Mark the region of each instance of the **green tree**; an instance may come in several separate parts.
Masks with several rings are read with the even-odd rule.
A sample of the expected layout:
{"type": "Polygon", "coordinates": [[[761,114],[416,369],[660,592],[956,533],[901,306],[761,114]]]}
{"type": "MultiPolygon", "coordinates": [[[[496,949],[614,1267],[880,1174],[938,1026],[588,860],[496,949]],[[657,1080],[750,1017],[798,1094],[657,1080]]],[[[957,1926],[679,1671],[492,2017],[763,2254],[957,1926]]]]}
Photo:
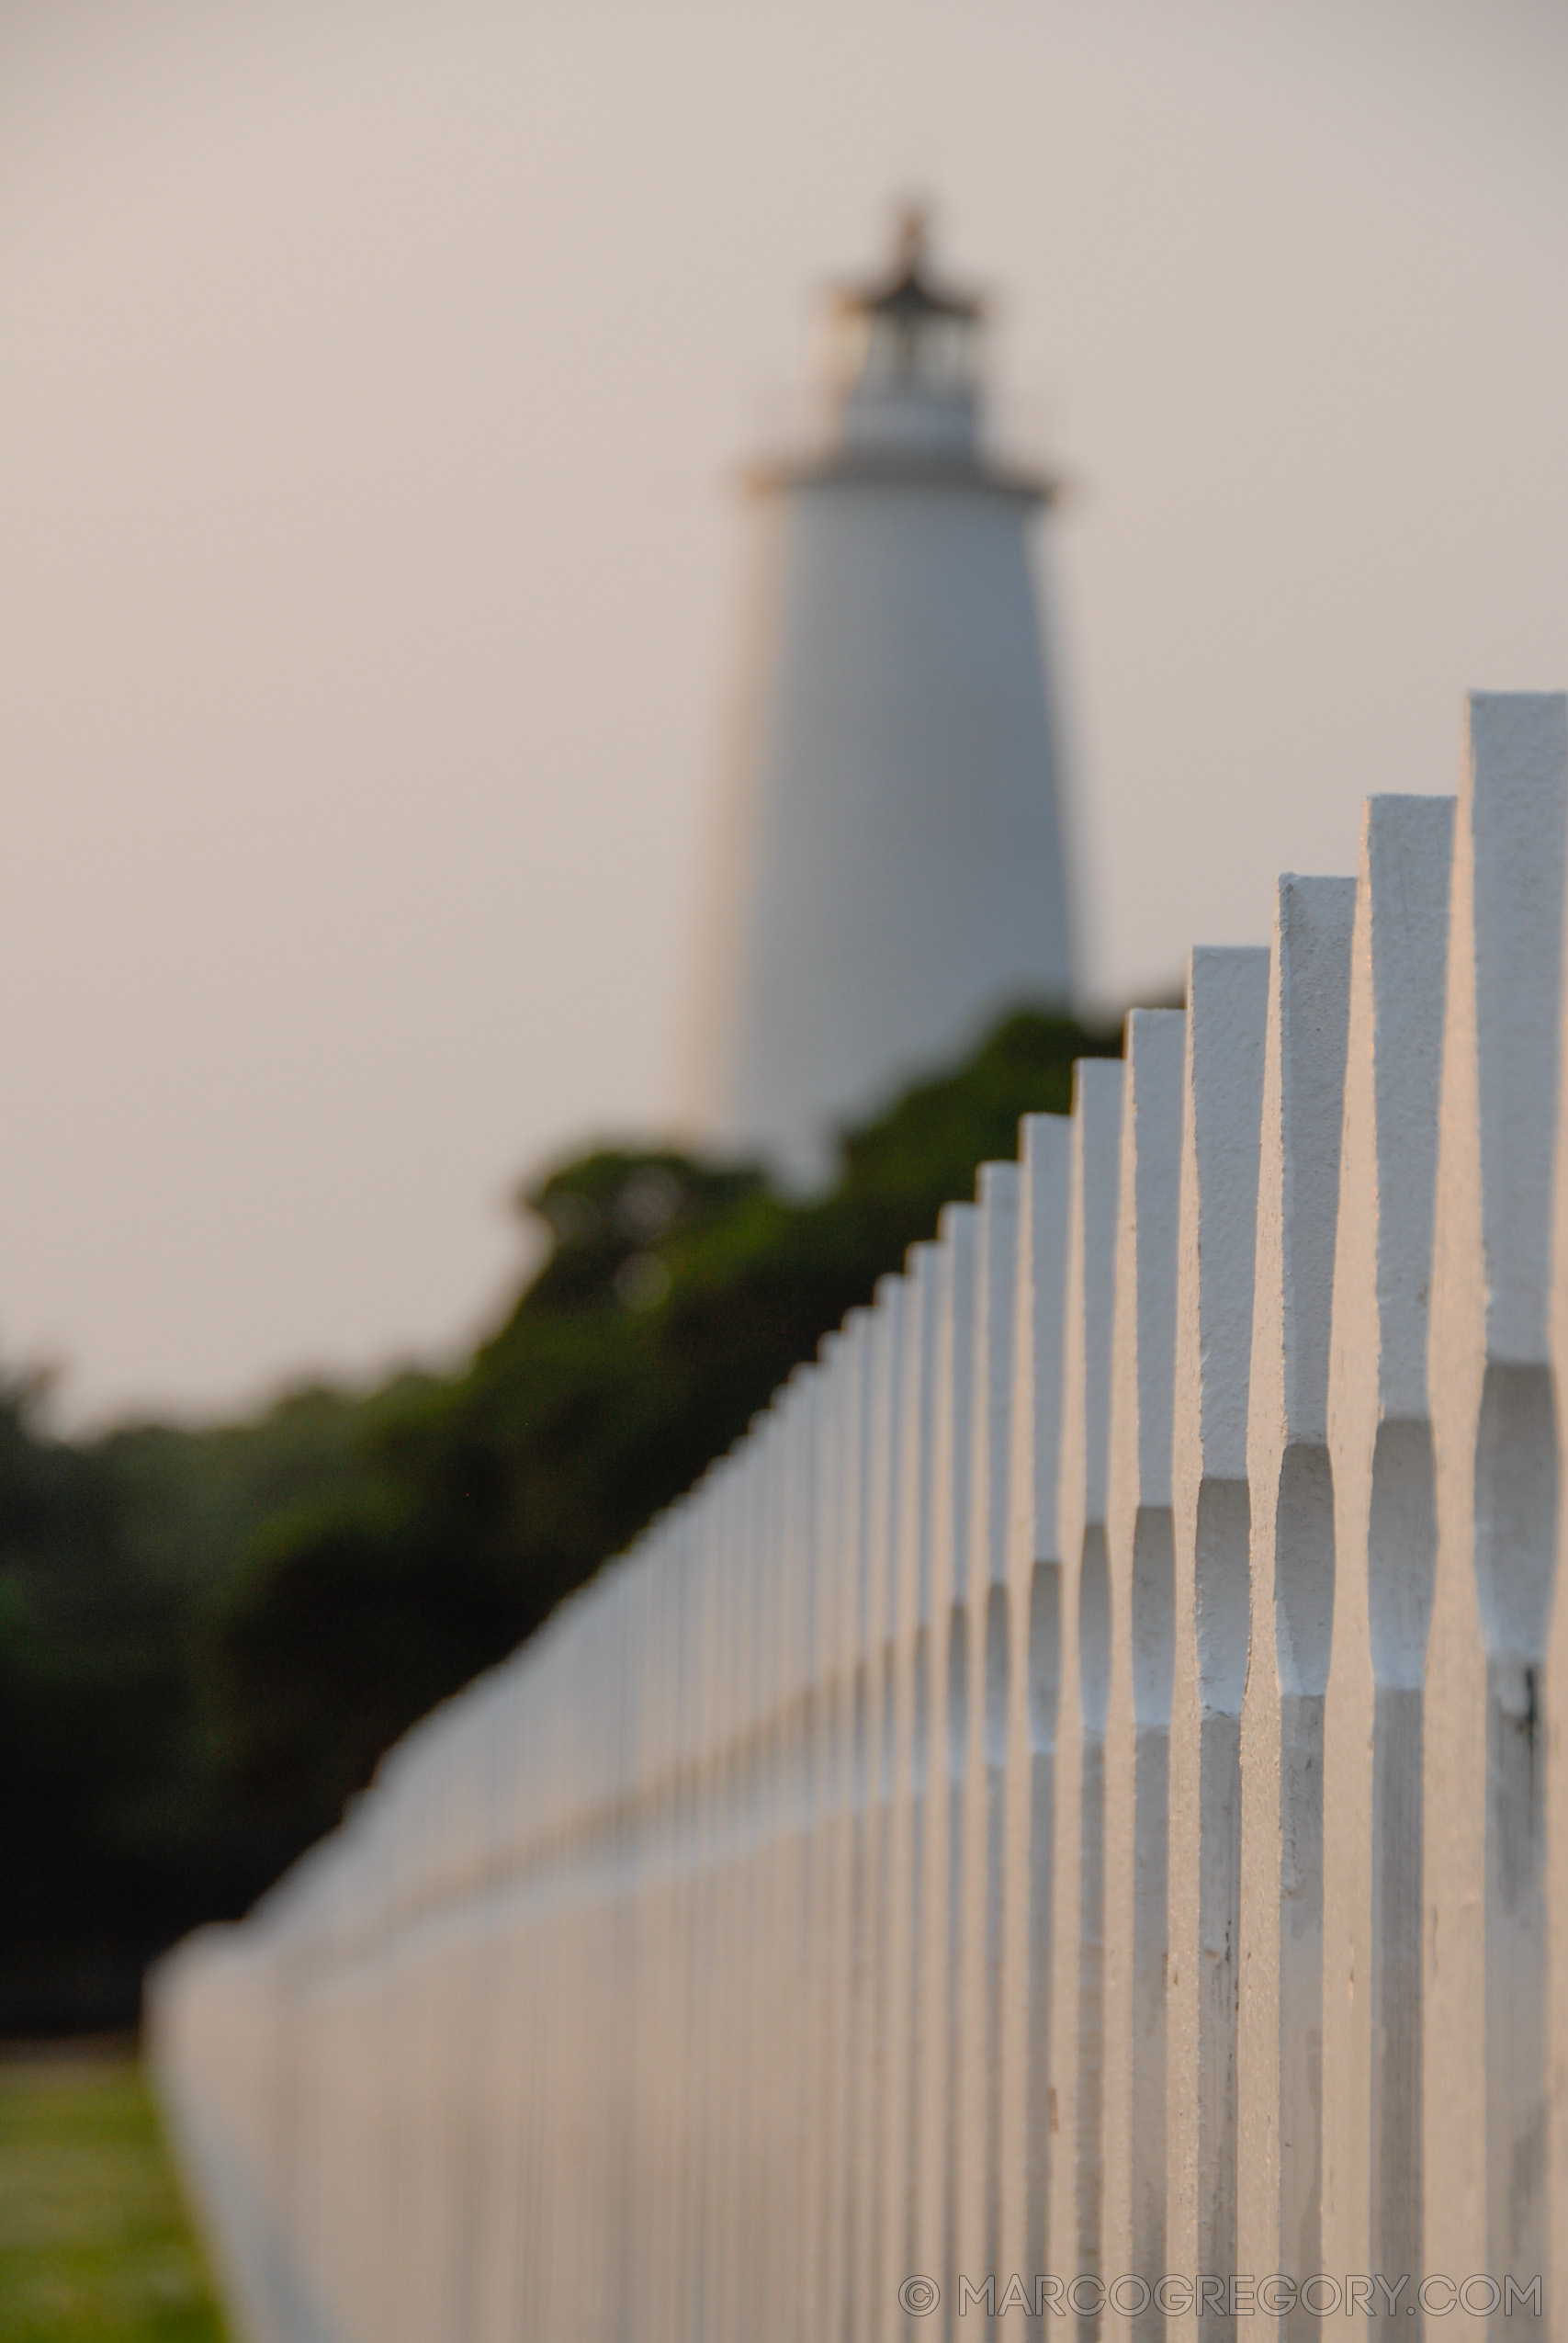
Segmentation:
{"type": "Polygon", "coordinates": [[[457,1377],[414,1386],[379,1411],[362,1446],[367,1477],[357,1488],[272,1522],[228,1589],[213,1647],[231,1776],[241,1799],[294,1819],[301,1839],[331,1825],[396,1733],[514,1646],[734,1441],[788,1374],[934,1223],[943,1202],[971,1193],[977,1160],[1013,1154],[1021,1113],[1067,1111],[1074,1059],[1119,1050],[1119,1037],[1037,1013],[1011,1016],[962,1070],[912,1089],[885,1113],[842,1136],[840,1175],[823,1196],[803,1201],[780,1194],[757,1166],[716,1167],[668,1152],[601,1151],[554,1172],[521,1200],[548,1230],[550,1251],[503,1323],[457,1377]]]}
{"type": "Polygon", "coordinates": [[[512,1649],[735,1440],[792,1370],[934,1223],[943,1202],[971,1194],[976,1161],[1013,1154],[1021,1113],[1067,1111],[1074,1058],[1118,1052],[1118,1036],[1027,1012],[1006,1020],[969,1060],[842,1135],[832,1185],[808,1200],[783,1194],[758,1165],[708,1162],[669,1151],[600,1150],[551,1171],[518,1200],[547,1236],[546,1254],[495,1330],[454,1375],[401,1374],[369,1393],[299,1387],[248,1421],[199,1429],[138,1423],[85,1444],[51,1437],[35,1385],[0,1381],[0,2027],[69,2029],[131,2018],[144,1960],[199,1920],[237,1915],[344,1807],[408,1725],[512,1649]]]}

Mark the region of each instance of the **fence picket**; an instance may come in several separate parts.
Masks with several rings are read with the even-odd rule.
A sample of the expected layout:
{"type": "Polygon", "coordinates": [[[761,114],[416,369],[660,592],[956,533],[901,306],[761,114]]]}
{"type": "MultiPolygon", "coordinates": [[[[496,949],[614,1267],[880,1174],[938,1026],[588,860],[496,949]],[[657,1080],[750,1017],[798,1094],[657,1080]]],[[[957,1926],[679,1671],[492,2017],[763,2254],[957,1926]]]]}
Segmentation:
{"type": "Polygon", "coordinates": [[[149,1988],[153,2050],[175,2138],[239,2326],[263,2343],[912,2343],[913,2337],[1048,2331],[1091,2343],[1233,2343],[1238,2333],[1364,2338],[1393,2309],[1414,2338],[1450,2308],[1499,2338],[1562,2295],[1568,2223],[1568,1872],[1562,1823],[1568,1609],[1552,1599],[1568,1506],[1568,1087],[1562,1076],[1568,883],[1568,706],[1560,696],[1475,696],[1459,798],[1370,800],[1357,879],[1282,879],[1271,949],[1195,950],[1184,1012],[1134,1012],[1123,1059],[1079,1065],[1071,1117],[1026,1116],[1017,1165],[993,1164],[700,1481],[513,1658],[406,1736],[353,1812],[236,1928],[203,1930],[163,1962],[149,1988]]]}

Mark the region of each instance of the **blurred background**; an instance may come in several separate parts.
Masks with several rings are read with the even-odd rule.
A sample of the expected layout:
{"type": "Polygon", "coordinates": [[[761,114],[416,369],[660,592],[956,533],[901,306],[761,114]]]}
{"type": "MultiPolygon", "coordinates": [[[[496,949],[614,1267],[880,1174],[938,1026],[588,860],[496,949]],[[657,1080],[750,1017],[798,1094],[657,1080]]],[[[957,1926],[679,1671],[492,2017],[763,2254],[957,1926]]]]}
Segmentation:
{"type": "Polygon", "coordinates": [[[1122,1006],[1174,993],[1190,944],[1258,939],[1279,869],[1351,868],[1365,792],[1450,787],[1462,689],[1568,683],[1567,20],[1554,0],[0,0],[0,2336],[210,2337],[217,2331],[125,2044],[146,1960],[192,1924],[239,1911],[342,1810],[407,1723],[508,1648],[694,1477],[1032,1108],[1066,1109],[1074,1056],[1115,1047],[1122,1006]],[[1049,578],[1080,986],[1075,1020],[1024,1005],[969,1058],[864,1109],[812,1198],[750,1166],[682,1152],[674,1122],[701,910],[752,620],[741,470],[819,427],[821,289],[882,262],[897,202],[931,203],[941,265],[990,296],[992,393],[1003,447],[1065,478],[1049,578]],[[35,2050],[65,2033],[108,2044],[86,2063],[35,2050]]]}
{"type": "Polygon", "coordinates": [[[1462,688],[1561,683],[1568,672],[1567,310],[1568,23],[1554,0],[905,0],[829,6],[672,0],[6,0],[0,10],[0,666],[6,815],[0,891],[6,1143],[0,1156],[0,1349],[59,1364],[62,1421],[93,1426],[145,1409],[212,1417],[306,1368],[366,1378],[400,1356],[452,1359],[493,1315],[520,1259],[507,1197],[520,1172],[593,1135],[657,1132],[671,1110],[696,901],[733,709],[748,546],[737,472],[810,424],[820,285],[882,260],[896,198],[931,198],[942,264],[998,295],[997,393],[1004,437],[1073,483],[1053,534],[1086,1007],[1172,985],[1190,943],[1253,938],[1278,869],[1348,868],[1367,789],[1450,787],[1462,688]]]}
{"type": "MultiPolygon", "coordinates": [[[[1567,20],[1553,0],[841,0],[838,6],[605,0],[4,0],[0,7],[0,728],[6,789],[0,917],[0,2034],[38,2039],[133,2026],[144,1962],[192,1924],[241,1911],[366,1783],[390,1738],[523,1636],[695,1475],[1032,1109],[1065,1110],[1075,1055],[1116,1049],[1121,1008],[1177,992],[1190,944],[1258,939],[1279,869],[1351,869],[1364,793],[1451,787],[1462,689],[1568,683],[1567,20]],[[820,426],[822,288],[879,264],[906,198],[931,204],[942,266],[989,294],[999,441],[1063,477],[1050,580],[1081,993],[1071,1017],[1024,1002],[976,1052],[860,1115],[815,1196],[681,1147],[674,1115],[707,873],[752,615],[741,471],[820,426]]],[[[152,2135],[118,2083],[73,2103],[152,2135]]]]}

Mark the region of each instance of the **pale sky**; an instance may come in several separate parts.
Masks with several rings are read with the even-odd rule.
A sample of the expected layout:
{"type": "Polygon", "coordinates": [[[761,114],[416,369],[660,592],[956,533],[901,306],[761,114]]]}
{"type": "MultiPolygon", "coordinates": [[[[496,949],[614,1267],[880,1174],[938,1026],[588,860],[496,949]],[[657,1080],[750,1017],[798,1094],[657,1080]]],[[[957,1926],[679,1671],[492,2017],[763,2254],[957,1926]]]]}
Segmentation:
{"type": "Polygon", "coordinates": [[[942,262],[1003,297],[995,357],[1004,434],[1076,483],[1049,545],[1089,995],[1107,1002],[1171,983],[1191,943],[1263,938],[1277,870],[1352,869],[1364,793],[1452,787],[1463,688],[1568,685],[1568,13],[1554,0],[0,0],[0,751],[4,766],[0,1359],[59,1361],[73,1421],[148,1407],[210,1415],[310,1370],[365,1375],[405,1356],[453,1357],[508,1294],[521,1254],[505,1198],[522,1173],[598,1136],[655,1131],[672,1097],[700,885],[745,617],[746,520],[735,472],[810,416],[816,289],[877,259],[899,194],[935,198],[942,262]]]}

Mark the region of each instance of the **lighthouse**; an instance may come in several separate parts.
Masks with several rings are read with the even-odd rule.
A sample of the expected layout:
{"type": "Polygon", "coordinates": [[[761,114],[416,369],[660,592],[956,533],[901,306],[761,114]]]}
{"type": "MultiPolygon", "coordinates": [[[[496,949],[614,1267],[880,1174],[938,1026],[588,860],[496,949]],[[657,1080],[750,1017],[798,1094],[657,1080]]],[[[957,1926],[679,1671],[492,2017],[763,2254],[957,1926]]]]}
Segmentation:
{"type": "Polygon", "coordinates": [[[1030,539],[1052,495],[1047,481],[999,460],[987,447],[980,356],[982,302],[931,274],[924,216],[908,212],[887,273],[835,297],[838,379],[827,444],[810,458],[771,463],[753,473],[764,557],[750,677],[731,787],[720,915],[705,975],[698,1047],[699,1120],[710,1140],[766,1155],[795,1180],[811,1183],[828,1168],[833,1126],[873,1107],[908,1078],[957,1052],[1010,1004],[1067,1004],[1074,968],[1060,824],[1058,753],[1030,539]]]}

